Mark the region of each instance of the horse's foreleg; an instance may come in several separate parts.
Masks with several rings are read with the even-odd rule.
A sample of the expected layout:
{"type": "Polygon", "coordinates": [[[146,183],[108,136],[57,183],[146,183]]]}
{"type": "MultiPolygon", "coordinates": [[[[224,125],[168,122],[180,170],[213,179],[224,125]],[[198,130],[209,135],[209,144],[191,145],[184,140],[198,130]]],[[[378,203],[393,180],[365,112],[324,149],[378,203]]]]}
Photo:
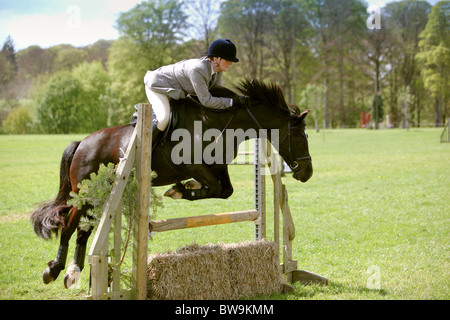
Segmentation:
{"type": "Polygon", "coordinates": [[[179,183],[175,185],[164,193],[164,197],[165,196],[169,197],[175,200],[182,199],[183,195],[183,190],[197,190],[202,188],[202,186],[199,182],[194,180],[190,180],[183,184],[179,183]]]}
{"type": "Polygon", "coordinates": [[[74,285],[78,283],[81,275],[81,272],[84,268],[87,241],[92,231],[92,228],[87,231],[83,230],[79,228],[77,230],[78,235],[77,238],[76,247],[74,255],[74,259],[71,263],[67,269],[64,279],[64,284],[66,288],[70,288],[73,284],[74,285]]]}
{"type": "MultiPolygon", "coordinates": [[[[195,180],[191,180],[184,183],[184,187],[182,184],[178,184],[173,187],[167,191],[164,195],[170,197],[174,199],[179,199],[183,198],[183,189],[185,193],[188,190],[199,190],[203,188],[202,184],[195,180]]],[[[228,167],[220,171],[216,174],[217,178],[220,183],[222,188],[221,192],[218,196],[218,198],[228,199],[233,193],[234,191],[228,172],[228,167]]]]}

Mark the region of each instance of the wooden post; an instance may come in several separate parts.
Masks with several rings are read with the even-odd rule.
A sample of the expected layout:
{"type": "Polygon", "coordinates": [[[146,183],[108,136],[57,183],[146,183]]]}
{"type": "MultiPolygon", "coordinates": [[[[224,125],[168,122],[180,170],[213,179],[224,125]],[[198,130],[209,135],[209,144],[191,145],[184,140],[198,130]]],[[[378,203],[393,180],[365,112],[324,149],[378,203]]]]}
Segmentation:
{"type": "MultiPolygon", "coordinates": [[[[96,299],[145,299],[147,294],[146,286],[147,282],[148,230],[148,219],[150,195],[151,133],[152,112],[149,104],[139,104],[138,122],[133,132],[127,149],[116,170],[116,178],[110,195],[104,206],[102,216],[99,225],[89,252],[89,263],[91,267],[92,295],[87,298],[96,299]],[[113,221],[115,220],[116,233],[114,243],[115,249],[120,249],[120,229],[121,223],[120,206],[124,190],[133,166],[136,162],[136,178],[139,184],[136,196],[137,207],[136,215],[133,219],[134,242],[133,247],[132,289],[130,294],[130,290],[120,290],[120,270],[113,271],[113,285],[111,292],[107,293],[108,277],[108,265],[107,256],[108,236],[113,221]]],[[[115,262],[121,257],[117,251],[113,261],[115,262]]]]}
{"type": "Polygon", "coordinates": [[[135,159],[136,137],[136,130],[134,130],[123,159],[120,162],[116,170],[116,178],[111,193],[106,202],[103,208],[101,219],[93,240],[88,256],[88,260],[91,267],[91,272],[92,294],[90,298],[98,300],[106,298],[107,289],[108,267],[107,255],[108,247],[108,237],[110,229],[118,208],[135,159]]]}
{"type": "Polygon", "coordinates": [[[104,252],[95,255],[89,256],[89,262],[91,265],[91,274],[92,284],[91,291],[92,289],[91,298],[95,300],[100,300],[104,299],[104,295],[107,291],[107,287],[108,283],[107,284],[108,272],[108,263],[106,254],[107,246],[104,252]]]}
{"type": "Polygon", "coordinates": [[[266,185],[265,176],[262,171],[263,170],[263,166],[261,162],[262,151],[261,150],[261,139],[255,139],[254,156],[254,196],[255,208],[259,213],[259,218],[255,222],[255,240],[260,240],[266,238],[266,194],[265,196],[266,185]]]}
{"type": "Polygon", "coordinates": [[[136,169],[136,176],[138,187],[136,196],[137,208],[133,226],[134,234],[132,280],[132,299],[143,300],[147,298],[147,270],[149,223],[149,209],[151,181],[151,169],[152,137],[152,114],[151,107],[147,104],[139,104],[138,111],[137,136],[136,169]]]}
{"type": "Polygon", "coordinates": [[[272,146],[269,140],[264,140],[263,147],[264,145],[263,152],[264,156],[267,162],[267,166],[271,175],[273,183],[273,199],[274,221],[274,240],[277,246],[279,253],[280,245],[280,216],[281,186],[281,173],[280,173],[278,160],[272,150],[272,146]]]}
{"type": "Polygon", "coordinates": [[[88,255],[93,255],[98,254],[103,251],[104,246],[108,239],[109,231],[117,209],[122,198],[122,196],[132,168],[134,163],[136,142],[136,128],[132,136],[124,158],[119,164],[116,170],[116,178],[110,195],[104,206],[101,220],[100,220],[97,231],[94,237],[92,245],[88,255]]]}
{"type": "Polygon", "coordinates": [[[112,287],[112,291],[120,291],[120,267],[118,267],[120,263],[121,257],[121,243],[122,239],[121,234],[122,230],[122,213],[123,201],[121,201],[117,209],[115,218],[114,223],[114,256],[112,260],[114,268],[112,274],[113,278],[112,287]]]}

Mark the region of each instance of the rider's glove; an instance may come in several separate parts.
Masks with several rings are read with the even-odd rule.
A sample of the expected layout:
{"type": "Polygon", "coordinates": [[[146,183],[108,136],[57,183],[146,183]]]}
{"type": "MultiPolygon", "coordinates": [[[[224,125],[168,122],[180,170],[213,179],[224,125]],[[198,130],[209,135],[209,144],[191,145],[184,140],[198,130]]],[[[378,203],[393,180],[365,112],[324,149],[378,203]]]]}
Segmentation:
{"type": "Polygon", "coordinates": [[[249,97],[247,96],[240,96],[237,98],[233,99],[233,106],[245,107],[246,106],[249,104],[249,97]]]}

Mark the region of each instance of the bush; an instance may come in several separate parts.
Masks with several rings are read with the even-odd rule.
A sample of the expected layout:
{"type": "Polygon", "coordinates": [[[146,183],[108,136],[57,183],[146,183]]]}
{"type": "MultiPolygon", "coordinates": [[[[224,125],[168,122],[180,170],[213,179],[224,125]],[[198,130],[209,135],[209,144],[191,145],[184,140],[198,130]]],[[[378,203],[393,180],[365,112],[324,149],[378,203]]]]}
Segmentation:
{"type": "Polygon", "coordinates": [[[32,129],[32,117],[29,110],[25,107],[21,106],[11,111],[3,123],[3,128],[6,133],[15,134],[24,134],[31,133],[32,129]]]}

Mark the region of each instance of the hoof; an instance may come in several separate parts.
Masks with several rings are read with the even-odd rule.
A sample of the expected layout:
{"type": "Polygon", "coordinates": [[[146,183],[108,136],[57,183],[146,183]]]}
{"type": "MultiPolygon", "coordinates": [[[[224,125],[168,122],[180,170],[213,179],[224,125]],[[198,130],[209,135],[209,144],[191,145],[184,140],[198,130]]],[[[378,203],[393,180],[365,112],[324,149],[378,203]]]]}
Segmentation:
{"type": "Polygon", "coordinates": [[[176,200],[181,199],[183,195],[182,194],[181,192],[176,189],[176,186],[173,187],[164,193],[164,196],[169,197],[176,200]]]}
{"type": "Polygon", "coordinates": [[[184,186],[186,188],[184,189],[197,190],[202,188],[202,184],[194,180],[189,180],[191,181],[186,182],[184,186]]]}
{"type": "Polygon", "coordinates": [[[44,284],[49,284],[49,283],[54,281],[56,279],[51,275],[50,274],[50,267],[48,267],[44,270],[43,275],[43,280],[44,284]]]}
{"type": "Polygon", "coordinates": [[[81,271],[79,267],[77,265],[73,264],[71,264],[68,268],[66,274],[64,278],[64,284],[66,289],[68,289],[73,285],[77,284],[79,281],[81,275],[81,271]]]}

